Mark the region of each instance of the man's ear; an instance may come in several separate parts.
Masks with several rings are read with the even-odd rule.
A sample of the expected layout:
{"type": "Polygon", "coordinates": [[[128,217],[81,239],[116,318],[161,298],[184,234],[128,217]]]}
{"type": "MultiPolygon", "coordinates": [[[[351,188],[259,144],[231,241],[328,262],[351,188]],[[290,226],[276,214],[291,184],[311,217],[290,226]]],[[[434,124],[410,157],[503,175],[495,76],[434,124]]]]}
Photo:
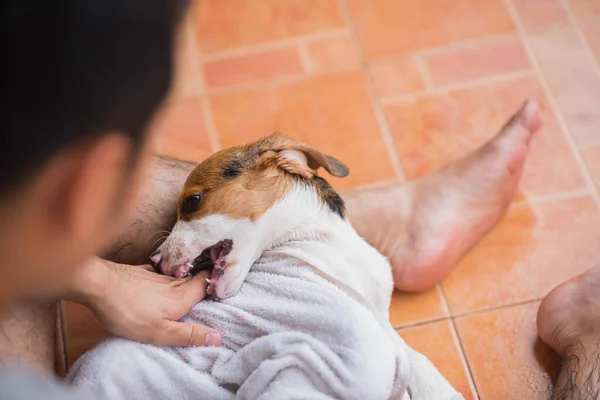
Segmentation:
{"type": "Polygon", "coordinates": [[[278,164],[282,168],[290,172],[309,178],[316,174],[317,169],[322,167],[333,176],[338,177],[346,177],[349,173],[348,168],[341,162],[333,157],[325,155],[313,147],[305,143],[299,142],[280,134],[276,133],[258,142],[261,152],[272,151],[277,152],[281,160],[278,164]]]}
{"type": "Polygon", "coordinates": [[[65,166],[62,198],[62,205],[64,222],[70,233],[78,237],[89,238],[109,228],[119,221],[120,215],[117,211],[117,206],[124,207],[125,197],[128,193],[125,179],[132,165],[133,147],[131,140],[126,135],[117,132],[105,134],[67,151],[71,152],[68,157],[71,161],[65,166]]]}

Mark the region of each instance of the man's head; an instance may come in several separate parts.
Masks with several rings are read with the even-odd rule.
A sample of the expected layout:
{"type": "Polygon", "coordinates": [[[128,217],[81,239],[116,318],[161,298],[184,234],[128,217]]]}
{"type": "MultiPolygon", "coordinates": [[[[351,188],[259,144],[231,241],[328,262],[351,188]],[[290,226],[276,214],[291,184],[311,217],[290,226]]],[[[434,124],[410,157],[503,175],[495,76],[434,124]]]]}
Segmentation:
{"type": "Polygon", "coordinates": [[[185,2],[170,0],[8,0],[0,4],[0,22],[3,62],[0,129],[3,139],[0,162],[4,172],[0,178],[0,297],[40,292],[41,287],[59,289],[79,262],[100,250],[123,219],[127,205],[135,195],[146,155],[147,128],[155,111],[167,93],[170,84],[173,40],[177,23],[185,7],[185,2]]]}

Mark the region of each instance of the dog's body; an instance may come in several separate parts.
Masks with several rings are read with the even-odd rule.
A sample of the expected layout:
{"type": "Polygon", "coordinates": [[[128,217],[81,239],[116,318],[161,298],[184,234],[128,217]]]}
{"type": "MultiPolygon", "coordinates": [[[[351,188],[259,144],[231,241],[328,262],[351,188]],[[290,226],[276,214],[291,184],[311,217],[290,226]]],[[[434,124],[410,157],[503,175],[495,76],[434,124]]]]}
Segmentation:
{"type": "MultiPolygon", "coordinates": [[[[391,268],[387,259],[362,239],[351,226],[347,219],[333,212],[317,195],[311,188],[298,185],[290,190],[284,199],[271,206],[260,219],[247,225],[241,223],[234,229],[238,230],[237,236],[245,236],[260,243],[256,246],[263,251],[274,249],[283,244],[296,243],[301,249],[303,244],[319,244],[317,257],[321,257],[322,261],[318,265],[307,260],[319,270],[352,288],[375,306],[379,312],[387,316],[393,285],[391,268]]],[[[203,221],[203,225],[212,233],[231,222],[221,216],[210,216],[203,221]]],[[[233,248],[238,243],[245,239],[233,239],[233,248]]],[[[173,232],[177,232],[177,226],[173,232]]]]}
{"type": "Polygon", "coordinates": [[[222,301],[203,301],[185,318],[215,328],[224,335],[221,348],[158,348],[118,339],[111,339],[78,361],[71,376],[75,384],[89,387],[109,398],[202,399],[329,399],[411,399],[422,398],[441,399],[460,398],[427,360],[407,347],[390,327],[387,318],[393,284],[390,266],[387,260],[359,236],[345,218],[343,202],[325,181],[315,176],[315,166],[322,166],[335,175],[342,176],[347,172],[341,163],[306,146],[279,136],[273,136],[251,145],[213,156],[190,175],[180,199],[180,218],[171,235],[152,258],[163,272],[179,276],[189,273],[209,258],[214,264],[209,293],[222,301]],[[221,201],[222,209],[211,207],[221,201]]]}

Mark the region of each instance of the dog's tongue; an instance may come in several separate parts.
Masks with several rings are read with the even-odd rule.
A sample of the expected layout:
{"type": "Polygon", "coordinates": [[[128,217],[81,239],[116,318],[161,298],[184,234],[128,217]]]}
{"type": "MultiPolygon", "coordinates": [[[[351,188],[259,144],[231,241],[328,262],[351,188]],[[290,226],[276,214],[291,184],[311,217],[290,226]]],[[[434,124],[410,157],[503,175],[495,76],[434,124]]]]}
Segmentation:
{"type": "Polygon", "coordinates": [[[213,264],[216,263],[216,262],[220,255],[221,251],[221,247],[217,246],[213,246],[215,247],[210,248],[210,256],[213,263],[213,264]]]}

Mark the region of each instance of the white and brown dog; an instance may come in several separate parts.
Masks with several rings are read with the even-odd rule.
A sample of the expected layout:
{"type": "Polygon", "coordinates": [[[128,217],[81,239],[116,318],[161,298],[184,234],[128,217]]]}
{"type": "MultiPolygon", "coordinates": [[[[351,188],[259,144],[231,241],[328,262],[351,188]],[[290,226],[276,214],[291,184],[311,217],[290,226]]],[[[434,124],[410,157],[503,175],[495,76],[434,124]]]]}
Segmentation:
{"type": "Polygon", "coordinates": [[[110,399],[362,399],[461,399],[427,359],[408,347],[395,333],[387,319],[393,285],[391,268],[386,258],[362,239],[346,219],[343,200],[316,171],[321,167],[337,177],[347,176],[348,170],[342,163],[306,144],[275,134],[248,145],[224,150],[208,158],[190,174],[180,195],[178,220],[168,238],[151,257],[156,269],[163,273],[180,277],[206,269],[212,269],[207,291],[213,299],[199,302],[184,320],[204,324],[220,331],[224,337],[222,347],[161,348],[113,338],[83,356],[74,366],[69,379],[77,386],[86,387],[110,399]]]}
{"type": "Polygon", "coordinates": [[[349,174],[346,166],[334,158],[323,154],[312,147],[277,134],[248,145],[226,149],[208,158],[189,175],[179,198],[179,218],[171,233],[151,259],[162,273],[182,277],[214,265],[208,291],[214,298],[225,299],[237,293],[251,267],[264,251],[290,241],[321,241],[326,243],[336,259],[344,258],[347,262],[336,262],[324,266],[322,271],[351,287],[368,300],[382,313],[387,314],[393,287],[391,268],[388,260],[361,238],[346,219],[343,200],[325,180],[316,174],[320,166],[335,177],[344,177],[349,174]]]}

